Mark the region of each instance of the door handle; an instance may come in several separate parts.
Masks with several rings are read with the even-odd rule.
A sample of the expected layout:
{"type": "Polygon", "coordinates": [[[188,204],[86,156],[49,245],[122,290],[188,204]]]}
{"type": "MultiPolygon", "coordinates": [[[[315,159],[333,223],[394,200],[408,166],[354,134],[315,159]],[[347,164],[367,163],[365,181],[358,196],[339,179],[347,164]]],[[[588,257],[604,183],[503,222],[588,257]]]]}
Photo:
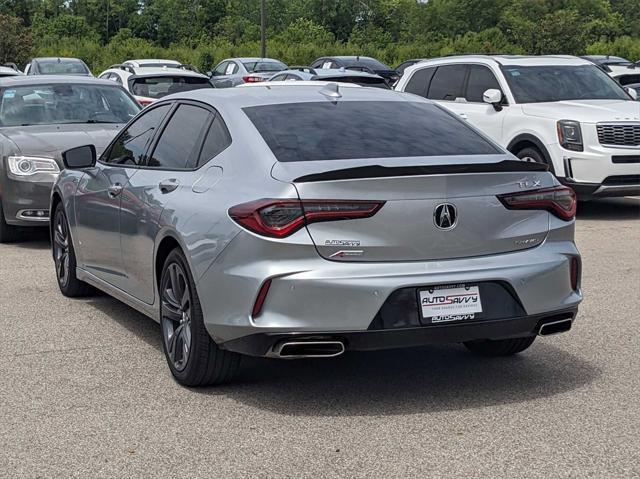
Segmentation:
{"type": "Polygon", "coordinates": [[[159,185],[160,191],[164,194],[166,194],[174,191],[179,185],[179,181],[176,179],[166,179],[168,180],[163,180],[159,185]]]}
{"type": "Polygon", "coordinates": [[[108,195],[112,198],[114,198],[121,194],[123,187],[121,184],[117,183],[108,187],[108,195]]]}

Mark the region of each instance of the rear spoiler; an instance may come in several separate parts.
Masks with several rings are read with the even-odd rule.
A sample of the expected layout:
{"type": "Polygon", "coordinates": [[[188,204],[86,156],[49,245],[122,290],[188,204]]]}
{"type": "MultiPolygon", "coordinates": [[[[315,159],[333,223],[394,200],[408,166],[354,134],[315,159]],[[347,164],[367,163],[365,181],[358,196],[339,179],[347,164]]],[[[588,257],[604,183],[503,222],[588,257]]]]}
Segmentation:
{"type": "Polygon", "coordinates": [[[516,160],[504,160],[499,162],[485,163],[458,164],[418,166],[387,167],[379,165],[366,166],[334,170],[300,176],[293,181],[299,183],[353,179],[414,176],[483,173],[514,172],[539,172],[548,171],[549,167],[545,164],[516,160]]]}

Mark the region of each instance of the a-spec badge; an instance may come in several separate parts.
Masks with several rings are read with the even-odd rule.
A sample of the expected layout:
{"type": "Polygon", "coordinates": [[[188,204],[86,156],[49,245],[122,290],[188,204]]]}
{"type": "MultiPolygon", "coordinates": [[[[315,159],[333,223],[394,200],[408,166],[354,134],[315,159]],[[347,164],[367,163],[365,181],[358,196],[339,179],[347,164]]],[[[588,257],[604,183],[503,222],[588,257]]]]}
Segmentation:
{"type": "Polygon", "coordinates": [[[361,250],[342,250],[330,255],[330,258],[334,258],[353,257],[358,257],[363,256],[363,251],[361,250]]]}

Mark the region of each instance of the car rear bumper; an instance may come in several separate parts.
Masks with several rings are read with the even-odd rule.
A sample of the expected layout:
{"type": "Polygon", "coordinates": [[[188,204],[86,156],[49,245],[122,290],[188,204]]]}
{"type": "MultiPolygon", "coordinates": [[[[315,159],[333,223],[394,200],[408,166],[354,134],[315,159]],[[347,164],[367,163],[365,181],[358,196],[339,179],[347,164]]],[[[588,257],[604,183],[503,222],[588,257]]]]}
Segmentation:
{"type": "Polygon", "coordinates": [[[266,333],[256,333],[223,343],[219,345],[224,349],[252,356],[276,356],[280,345],[291,342],[329,342],[333,341],[343,343],[345,351],[368,351],[420,346],[432,344],[455,343],[487,339],[495,340],[533,336],[538,334],[542,325],[564,320],[573,321],[577,314],[577,307],[555,313],[497,320],[477,321],[420,327],[379,330],[357,331],[266,333]]]}
{"type": "MultiPolygon", "coordinates": [[[[542,245],[512,253],[459,259],[396,263],[364,263],[328,261],[319,257],[313,246],[289,244],[279,251],[286,252],[286,257],[268,250],[278,246],[242,233],[197,281],[197,289],[203,311],[206,328],[217,344],[232,348],[235,340],[257,334],[270,336],[282,334],[354,333],[359,332],[368,333],[375,329],[388,328],[393,321],[374,322],[391,296],[399,290],[414,290],[428,286],[465,284],[474,285],[483,283],[504,285],[519,308],[503,309],[483,319],[500,319],[494,326],[509,331],[509,321],[515,318],[537,318],[577,307],[582,298],[579,285],[575,290],[571,283],[571,261],[580,256],[573,242],[564,238],[573,234],[571,229],[552,232],[542,245]],[[271,283],[260,315],[252,318],[252,311],[262,286],[268,279],[271,283]]],[[[420,324],[420,320],[400,320],[419,313],[415,295],[414,312],[402,307],[391,312],[399,317],[398,324],[407,327],[420,324]]],[[[527,327],[516,332],[526,334],[535,326],[526,321],[527,327]]],[[[418,330],[436,330],[431,327],[419,326],[418,330]]],[[[451,336],[454,342],[465,339],[451,336]]],[[[501,334],[491,333],[492,338],[501,334]]],[[[392,337],[384,334],[380,338],[392,337]]]]}

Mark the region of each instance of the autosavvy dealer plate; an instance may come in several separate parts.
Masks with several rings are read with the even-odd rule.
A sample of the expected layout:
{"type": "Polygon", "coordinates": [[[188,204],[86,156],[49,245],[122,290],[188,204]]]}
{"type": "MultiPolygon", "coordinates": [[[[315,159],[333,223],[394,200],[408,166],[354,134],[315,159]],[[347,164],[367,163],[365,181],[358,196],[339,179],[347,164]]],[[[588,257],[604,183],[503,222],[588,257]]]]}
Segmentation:
{"type": "Polygon", "coordinates": [[[482,308],[479,287],[461,284],[462,285],[436,286],[419,291],[419,301],[423,317],[427,323],[435,324],[447,322],[458,321],[472,320],[477,318],[478,314],[482,313],[482,308]]]}

